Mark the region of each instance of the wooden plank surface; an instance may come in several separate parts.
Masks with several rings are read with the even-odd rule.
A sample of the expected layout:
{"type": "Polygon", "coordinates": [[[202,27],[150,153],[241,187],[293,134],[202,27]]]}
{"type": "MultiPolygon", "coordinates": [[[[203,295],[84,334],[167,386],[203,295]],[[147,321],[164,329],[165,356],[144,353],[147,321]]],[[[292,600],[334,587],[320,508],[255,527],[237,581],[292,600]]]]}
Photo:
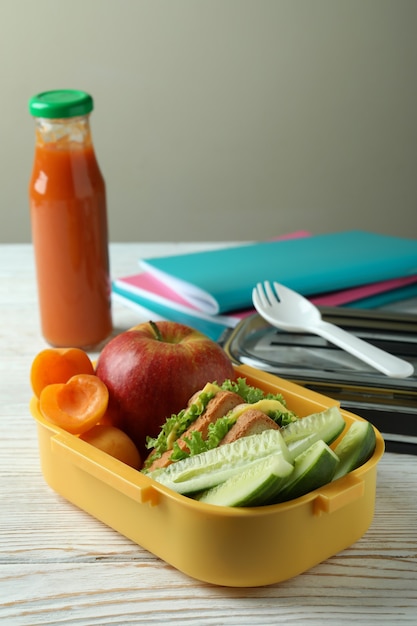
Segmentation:
{"type": "MultiPolygon", "coordinates": [[[[39,332],[35,281],[31,247],[24,245],[0,245],[0,619],[0,623],[16,625],[57,624],[193,624],[221,625],[290,624],[417,624],[417,456],[385,454],[379,465],[375,518],[368,532],[353,546],[296,578],[268,587],[241,589],[217,587],[190,579],[61,498],[45,484],[40,469],[35,424],[27,408],[30,397],[29,371],[32,358],[45,344],[39,332]]],[[[140,254],[179,249],[176,245],[113,244],[111,248],[112,276],[133,273],[140,254]]],[[[132,311],[115,307],[116,330],[122,330],[140,321],[132,311]]],[[[287,540],[297,541],[289,528],[285,530],[287,540]]],[[[194,249],[189,243],[184,249],[194,249]]]]}

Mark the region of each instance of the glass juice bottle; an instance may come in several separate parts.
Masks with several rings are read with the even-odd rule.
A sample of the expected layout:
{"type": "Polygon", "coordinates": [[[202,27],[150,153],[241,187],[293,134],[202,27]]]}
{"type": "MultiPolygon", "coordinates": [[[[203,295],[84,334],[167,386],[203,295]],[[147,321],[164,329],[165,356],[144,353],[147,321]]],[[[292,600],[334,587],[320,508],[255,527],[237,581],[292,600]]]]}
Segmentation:
{"type": "Polygon", "coordinates": [[[109,271],[107,216],[105,183],[96,158],[90,129],[89,116],[93,108],[93,98],[85,92],[70,90],[42,92],[29,100],[29,110],[35,121],[36,140],[34,162],[29,188],[30,211],[38,290],[38,295],[42,334],[50,345],[58,347],[78,347],[91,350],[108,337],[112,329],[110,298],[111,289],[109,271]]]}

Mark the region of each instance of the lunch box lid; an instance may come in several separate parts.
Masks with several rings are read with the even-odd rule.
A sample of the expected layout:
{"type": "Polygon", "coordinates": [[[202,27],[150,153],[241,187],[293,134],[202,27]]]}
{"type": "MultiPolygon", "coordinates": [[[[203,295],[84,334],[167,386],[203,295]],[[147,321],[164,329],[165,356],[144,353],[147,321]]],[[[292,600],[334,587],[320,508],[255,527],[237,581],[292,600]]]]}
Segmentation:
{"type": "Polygon", "coordinates": [[[414,374],[407,378],[390,378],[318,336],[305,333],[290,333],[273,328],[256,313],[244,319],[225,336],[223,346],[234,363],[242,363],[276,375],[336,399],[342,407],[357,413],[372,422],[383,434],[389,451],[417,453],[417,321],[416,316],[379,311],[343,308],[324,307],[320,309],[324,319],[339,326],[376,346],[412,363],[414,367],[414,374]]]}

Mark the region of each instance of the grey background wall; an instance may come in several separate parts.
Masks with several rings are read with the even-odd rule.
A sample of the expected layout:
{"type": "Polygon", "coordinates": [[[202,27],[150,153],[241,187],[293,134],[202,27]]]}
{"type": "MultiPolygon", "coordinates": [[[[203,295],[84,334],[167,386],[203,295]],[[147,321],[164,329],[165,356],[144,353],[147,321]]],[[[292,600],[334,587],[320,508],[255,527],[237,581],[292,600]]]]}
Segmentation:
{"type": "Polygon", "coordinates": [[[0,242],[30,242],[27,189],[33,155],[34,127],[26,103],[35,92],[56,88],[81,88],[95,96],[92,125],[97,154],[107,182],[110,235],[113,241],[149,241],[257,239],[303,227],[317,233],[356,227],[405,236],[417,236],[417,4],[416,0],[118,0],[0,0],[0,166],[0,242]]]}

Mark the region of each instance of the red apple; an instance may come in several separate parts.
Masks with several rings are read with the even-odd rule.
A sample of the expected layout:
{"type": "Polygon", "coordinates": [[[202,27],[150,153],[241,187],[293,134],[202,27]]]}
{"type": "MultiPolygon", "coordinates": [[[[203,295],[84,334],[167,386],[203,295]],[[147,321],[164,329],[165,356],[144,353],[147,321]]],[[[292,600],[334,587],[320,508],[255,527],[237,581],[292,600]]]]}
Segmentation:
{"type": "Polygon", "coordinates": [[[109,391],[109,415],[112,422],[126,432],[135,443],[142,455],[146,452],[145,444],[147,436],[153,437],[157,436],[167,417],[178,412],[186,406],[190,397],[207,383],[216,381],[220,384],[226,379],[235,377],[233,365],[224,350],[216,343],[201,333],[187,326],[173,322],[166,321],[157,323],[149,322],[143,323],[124,332],[112,339],[104,348],[99,356],[96,373],[106,385],[109,391]]]}

